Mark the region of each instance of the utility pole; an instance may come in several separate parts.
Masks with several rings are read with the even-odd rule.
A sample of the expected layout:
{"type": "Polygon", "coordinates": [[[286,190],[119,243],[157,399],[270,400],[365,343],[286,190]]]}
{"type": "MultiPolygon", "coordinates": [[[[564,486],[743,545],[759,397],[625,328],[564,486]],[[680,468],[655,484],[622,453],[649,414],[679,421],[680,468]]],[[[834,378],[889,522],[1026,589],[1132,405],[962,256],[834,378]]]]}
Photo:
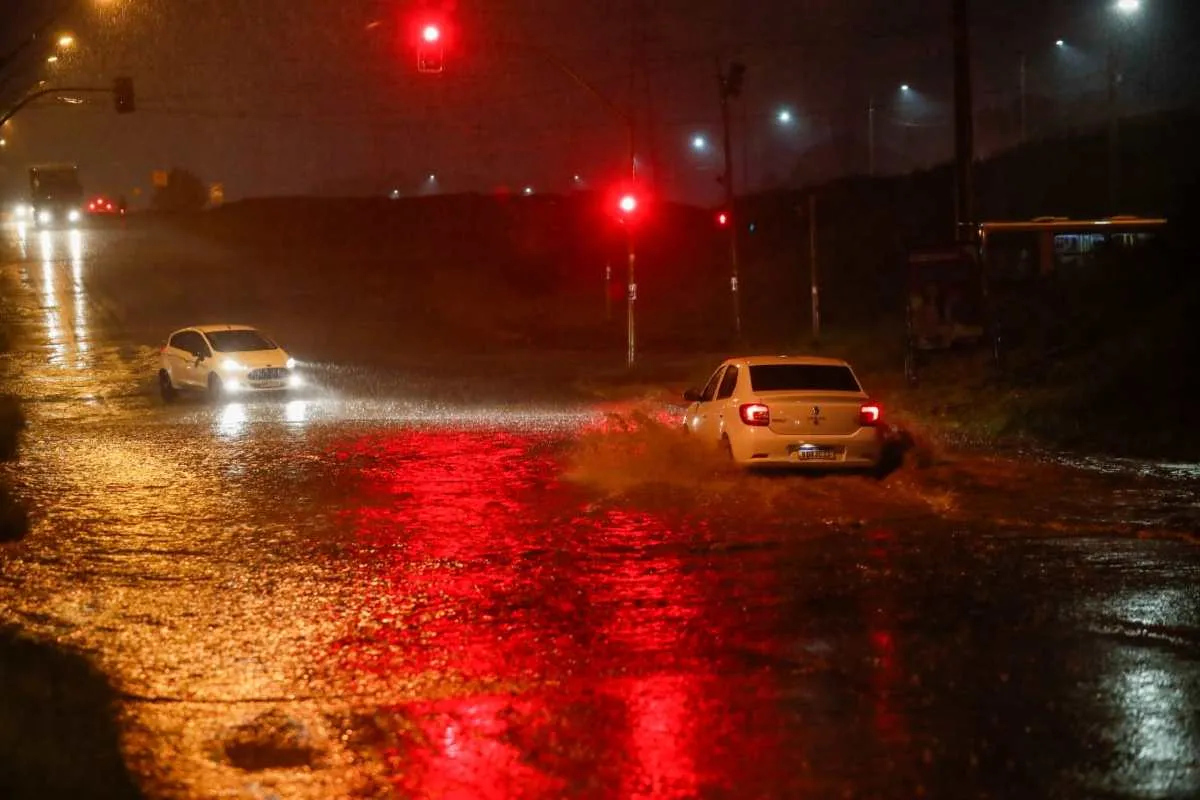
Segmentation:
{"type": "Polygon", "coordinates": [[[726,207],[731,215],[730,236],[730,251],[731,267],[730,286],[732,299],[735,337],[740,338],[742,334],[739,291],[738,234],[741,222],[734,208],[735,199],[729,101],[740,95],[745,73],[745,65],[735,61],[730,64],[726,72],[722,72],[719,64],[717,73],[723,131],[723,147],[724,173],[721,179],[724,189],[726,207]]]}
{"type": "Polygon", "coordinates": [[[955,241],[966,241],[969,236],[968,228],[973,216],[973,161],[974,155],[973,100],[971,78],[971,64],[969,0],[951,0],[954,53],[955,127],[955,241]]]}
{"type": "Polygon", "coordinates": [[[1110,43],[1106,66],[1108,97],[1108,176],[1109,212],[1111,217],[1119,214],[1120,180],[1120,133],[1119,92],[1118,85],[1120,80],[1118,56],[1115,44],[1110,43]]]}
{"type": "Polygon", "coordinates": [[[808,214],[809,222],[809,253],[810,269],[812,340],[814,344],[818,343],[820,338],[820,310],[817,253],[817,231],[816,216],[817,206],[815,193],[810,193],[808,214]]]}
{"type": "Polygon", "coordinates": [[[875,120],[876,110],[873,95],[868,100],[868,156],[869,168],[868,172],[869,176],[874,177],[876,172],[875,131],[875,120]]]}
{"type": "Polygon", "coordinates": [[[1024,144],[1027,140],[1027,57],[1023,50],[1020,54],[1019,75],[1019,143],[1024,144]]]}

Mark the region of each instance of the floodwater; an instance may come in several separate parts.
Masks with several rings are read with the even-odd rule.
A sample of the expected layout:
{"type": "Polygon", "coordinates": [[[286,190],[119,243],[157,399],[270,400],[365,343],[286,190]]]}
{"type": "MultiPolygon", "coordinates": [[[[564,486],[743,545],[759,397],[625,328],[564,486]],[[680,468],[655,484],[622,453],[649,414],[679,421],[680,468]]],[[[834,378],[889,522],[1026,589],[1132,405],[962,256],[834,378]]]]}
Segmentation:
{"type": "MultiPolygon", "coordinates": [[[[113,705],[67,704],[51,715],[87,749],[112,747],[143,797],[345,798],[1198,797],[1200,789],[1200,566],[1195,473],[1187,466],[923,450],[887,479],[743,475],[677,431],[676,409],[658,402],[600,404],[569,391],[523,394],[502,369],[437,377],[358,350],[306,362],[313,388],[289,399],[163,404],[154,393],[155,338],[195,320],[172,318],[178,298],[165,292],[155,312],[132,312],[112,290],[127,264],[112,231],[34,235],[5,230],[0,268],[15,348],[3,361],[5,385],[25,398],[29,423],[19,461],[2,469],[31,511],[31,533],[0,551],[0,621],[49,654],[80,658],[113,688],[113,705]],[[112,717],[111,741],[83,715],[112,717]]],[[[68,783],[82,756],[44,753],[17,766],[17,796],[55,796],[32,788],[68,783]]],[[[0,665],[26,682],[5,681],[2,708],[71,696],[73,682],[32,700],[25,687],[74,673],[23,666],[0,641],[0,665]]],[[[0,738],[20,719],[0,711],[0,738]]]]}

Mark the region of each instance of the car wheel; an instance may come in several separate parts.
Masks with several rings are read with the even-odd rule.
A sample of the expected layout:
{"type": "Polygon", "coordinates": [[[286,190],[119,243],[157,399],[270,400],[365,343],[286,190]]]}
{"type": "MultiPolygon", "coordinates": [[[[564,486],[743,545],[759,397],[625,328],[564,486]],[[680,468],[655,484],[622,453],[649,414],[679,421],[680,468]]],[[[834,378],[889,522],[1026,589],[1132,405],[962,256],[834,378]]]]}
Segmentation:
{"type": "Polygon", "coordinates": [[[210,401],[215,403],[220,402],[224,399],[224,388],[220,377],[214,374],[210,374],[207,384],[208,396],[210,401]]]}
{"type": "Polygon", "coordinates": [[[178,391],[174,386],[172,382],[168,371],[164,369],[159,372],[158,379],[159,389],[162,400],[168,403],[172,402],[178,397],[178,391]]]}

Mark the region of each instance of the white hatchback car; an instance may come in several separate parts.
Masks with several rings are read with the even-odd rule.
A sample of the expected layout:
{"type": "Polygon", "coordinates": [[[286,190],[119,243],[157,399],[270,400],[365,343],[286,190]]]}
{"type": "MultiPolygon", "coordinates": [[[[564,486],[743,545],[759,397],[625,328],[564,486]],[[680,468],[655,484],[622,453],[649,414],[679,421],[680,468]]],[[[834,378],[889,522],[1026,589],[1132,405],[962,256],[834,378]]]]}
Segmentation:
{"type": "Polygon", "coordinates": [[[277,344],[253,327],[241,325],[206,325],[182,329],[172,333],[161,351],[161,361],[158,376],[160,391],[164,400],[172,401],[181,390],[205,391],[214,399],[233,394],[283,391],[303,386],[303,380],[296,370],[296,362],[277,344]]]}
{"type": "Polygon", "coordinates": [[[728,359],[720,365],[702,390],[689,389],[683,396],[688,403],[684,421],[685,430],[724,448],[737,464],[745,466],[782,466],[875,469],[881,464],[884,447],[882,407],[868,397],[848,363],[837,359],[801,356],[759,356],[728,359]]]}

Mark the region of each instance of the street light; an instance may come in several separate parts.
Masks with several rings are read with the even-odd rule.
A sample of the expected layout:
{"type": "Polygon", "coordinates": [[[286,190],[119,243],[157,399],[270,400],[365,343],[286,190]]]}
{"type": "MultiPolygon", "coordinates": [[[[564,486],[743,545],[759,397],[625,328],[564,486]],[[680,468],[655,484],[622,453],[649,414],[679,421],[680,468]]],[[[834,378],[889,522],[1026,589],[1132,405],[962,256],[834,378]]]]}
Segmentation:
{"type": "Polygon", "coordinates": [[[900,91],[907,93],[911,91],[911,86],[906,83],[900,86],[900,91]]]}
{"type": "Polygon", "coordinates": [[[781,109],[777,115],[777,121],[782,124],[786,125],[791,123],[793,119],[792,113],[787,109],[781,109]]]}
{"type": "Polygon", "coordinates": [[[1120,12],[1126,14],[1132,14],[1136,13],[1140,10],[1141,6],[1140,0],[1119,0],[1116,4],[1116,9],[1120,12]]]}
{"type": "Polygon", "coordinates": [[[75,43],[75,38],[69,34],[65,34],[59,37],[57,44],[61,48],[67,48],[72,47],[75,43]]]}
{"type": "Polygon", "coordinates": [[[56,55],[50,55],[47,59],[47,63],[51,64],[56,63],[60,58],[56,55]]]}
{"type": "Polygon", "coordinates": [[[692,139],[692,148],[698,152],[706,150],[708,145],[707,141],[703,135],[695,135],[692,139]]]}
{"type": "Polygon", "coordinates": [[[1060,39],[1056,40],[1055,45],[1056,47],[1061,48],[1065,47],[1065,42],[1064,40],[1060,38],[1060,39]]]}

